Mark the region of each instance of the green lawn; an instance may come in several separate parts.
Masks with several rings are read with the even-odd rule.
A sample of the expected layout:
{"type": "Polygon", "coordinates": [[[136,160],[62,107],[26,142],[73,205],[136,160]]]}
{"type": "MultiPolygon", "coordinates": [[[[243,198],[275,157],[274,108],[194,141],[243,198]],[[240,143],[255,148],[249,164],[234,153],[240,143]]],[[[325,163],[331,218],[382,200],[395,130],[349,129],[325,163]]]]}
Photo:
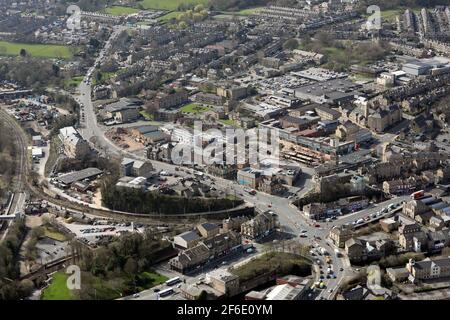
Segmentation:
{"type": "Polygon", "coordinates": [[[177,10],[180,5],[183,4],[195,5],[200,4],[206,5],[208,4],[208,0],[144,0],[139,2],[145,9],[171,10],[177,10]]]}
{"type": "Polygon", "coordinates": [[[20,54],[21,49],[25,49],[29,55],[36,57],[53,58],[69,59],[73,57],[73,53],[71,51],[69,46],[56,45],[38,44],[12,43],[13,42],[0,41],[0,55],[17,56],[20,54]]]}
{"type": "Polygon", "coordinates": [[[48,287],[44,289],[41,299],[44,300],[74,300],[75,296],[72,291],[68,289],[67,284],[68,275],[61,272],[56,272],[53,276],[51,283],[48,287]]]}
{"type": "Polygon", "coordinates": [[[135,8],[120,6],[113,6],[105,9],[104,12],[111,15],[117,16],[133,14],[139,12],[139,10],[135,8]]]}
{"type": "Polygon", "coordinates": [[[181,112],[185,113],[198,114],[206,112],[210,110],[210,108],[208,107],[199,105],[195,103],[190,103],[181,108],[181,112]]]}

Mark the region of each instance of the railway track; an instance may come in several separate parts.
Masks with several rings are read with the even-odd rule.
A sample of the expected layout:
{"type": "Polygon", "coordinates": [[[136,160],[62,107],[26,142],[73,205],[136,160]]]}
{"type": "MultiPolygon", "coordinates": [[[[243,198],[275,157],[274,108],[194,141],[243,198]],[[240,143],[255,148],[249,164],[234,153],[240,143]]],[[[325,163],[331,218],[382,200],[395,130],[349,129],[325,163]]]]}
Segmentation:
{"type": "Polygon", "coordinates": [[[158,219],[154,217],[145,217],[145,215],[129,215],[119,212],[110,211],[88,208],[82,205],[65,200],[60,199],[56,199],[47,194],[38,187],[32,184],[29,180],[30,164],[27,156],[28,150],[27,136],[23,129],[6,111],[0,108],[0,117],[5,125],[11,130],[12,136],[16,137],[17,145],[17,152],[20,159],[17,168],[16,176],[13,190],[20,192],[28,191],[30,195],[33,195],[38,198],[45,200],[50,204],[74,211],[81,212],[100,218],[106,218],[113,219],[125,222],[138,222],[153,225],[167,225],[176,226],[188,224],[192,224],[192,220],[181,221],[177,220],[176,222],[165,219],[158,219]]]}

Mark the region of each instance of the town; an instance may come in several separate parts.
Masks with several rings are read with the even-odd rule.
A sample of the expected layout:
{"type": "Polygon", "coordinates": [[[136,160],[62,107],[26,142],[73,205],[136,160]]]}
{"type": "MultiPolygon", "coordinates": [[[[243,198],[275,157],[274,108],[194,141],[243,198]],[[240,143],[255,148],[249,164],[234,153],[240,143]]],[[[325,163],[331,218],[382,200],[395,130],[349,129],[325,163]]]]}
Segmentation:
{"type": "Polygon", "coordinates": [[[275,300],[449,300],[450,279],[450,6],[448,1],[409,1],[411,8],[400,1],[331,0],[185,1],[134,0],[3,2],[0,21],[0,300],[233,300],[250,301],[275,300]],[[69,270],[77,270],[80,284],[68,287],[69,270]]]}

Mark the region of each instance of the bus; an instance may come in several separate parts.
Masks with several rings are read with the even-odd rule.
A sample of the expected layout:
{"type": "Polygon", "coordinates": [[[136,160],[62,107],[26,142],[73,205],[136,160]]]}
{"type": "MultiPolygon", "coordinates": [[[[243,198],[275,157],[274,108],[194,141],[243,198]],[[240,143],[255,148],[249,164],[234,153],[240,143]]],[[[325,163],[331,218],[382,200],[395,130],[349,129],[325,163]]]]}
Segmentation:
{"type": "Polygon", "coordinates": [[[171,288],[169,288],[167,289],[162,290],[157,294],[161,297],[165,297],[173,294],[174,292],[175,291],[171,288]]]}
{"type": "Polygon", "coordinates": [[[411,199],[415,200],[424,196],[424,190],[420,190],[420,191],[415,192],[410,195],[411,199]]]}
{"type": "Polygon", "coordinates": [[[171,279],[170,279],[165,282],[165,283],[167,286],[171,286],[176,284],[180,282],[181,282],[181,281],[180,277],[176,277],[171,279]]]}

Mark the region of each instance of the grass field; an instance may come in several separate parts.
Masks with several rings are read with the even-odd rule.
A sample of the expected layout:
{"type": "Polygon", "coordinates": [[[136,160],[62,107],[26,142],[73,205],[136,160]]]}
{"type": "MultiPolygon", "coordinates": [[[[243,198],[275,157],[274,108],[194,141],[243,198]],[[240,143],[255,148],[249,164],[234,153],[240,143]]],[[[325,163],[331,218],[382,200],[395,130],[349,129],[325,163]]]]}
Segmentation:
{"type": "Polygon", "coordinates": [[[50,285],[43,291],[41,299],[44,300],[74,300],[75,296],[72,291],[67,288],[67,283],[68,275],[61,272],[58,272],[53,275],[53,278],[50,285]]]}
{"type": "Polygon", "coordinates": [[[190,103],[181,108],[181,112],[194,114],[198,114],[206,112],[210,110],[210,108],[208,107],[199,105],[195,103],[190,103]]]}
{"type": "Polygon", "coordinates": [[[225,125],[229,126],[238,127],[238,125],[234,120],[228,119],[226,120],[219,120],[219,122],[225,125]]]}
{"type": "Polygon", "coordinates": [[[208,2],[208,0],[144,0],[139,2],[145,9],[171,10],[177,10],[180,5],[183,4],[195,5],[200,4],[206,5],[208,2]]]}
{"type": "Polygon", "coordinates": [[[36,57],[53,58],[69,59],[73,57],[73,54],[68,46],[55,45],[39,44],[33,44],[15,43],[3,41],[0,41],[0,55],[17,56],[20,54],[21,49],[25,49],[27,51],[28,55],[36,57]]]}
{"type": "Polygon", "coordinates": [[[54,240],[62,242],[67,240],[67,238],[66,236],[55,229],[51,227],[45,227],[44,231],[44,235],[49,238],[54,240]]]}
{"type": "Polygon", "coordinates": [[[250,8],[241,10],[237,12],[233,12],[233,14],[242,15],[250,15],[256,13],[264,8],[265,7],[253,7],[255,8],[250,8]]]}
{"type": "Polygon", "coordinates": [[[139,12],[139,10],[135,8],[120,6],[113,6],[105,9],[104,12],[108,14],[117,16],[133,14],[139,12]]]}

